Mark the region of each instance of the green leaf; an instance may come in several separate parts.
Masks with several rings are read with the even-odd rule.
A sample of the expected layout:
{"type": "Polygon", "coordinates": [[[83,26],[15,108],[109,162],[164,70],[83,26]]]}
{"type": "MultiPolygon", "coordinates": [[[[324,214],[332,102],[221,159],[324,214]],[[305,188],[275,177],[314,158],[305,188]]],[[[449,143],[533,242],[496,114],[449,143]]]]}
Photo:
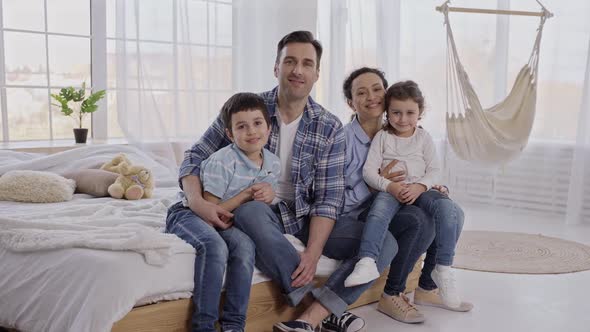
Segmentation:
{"type": "Polygon", "coordinates": [[[95,112],[98,108],[99,107],[95,104],[106,95],[106,91],[104,90],[100,90],[90,95],[87,99],[82,102],[80,110],[83,113],[90,113],[95,112]]]}

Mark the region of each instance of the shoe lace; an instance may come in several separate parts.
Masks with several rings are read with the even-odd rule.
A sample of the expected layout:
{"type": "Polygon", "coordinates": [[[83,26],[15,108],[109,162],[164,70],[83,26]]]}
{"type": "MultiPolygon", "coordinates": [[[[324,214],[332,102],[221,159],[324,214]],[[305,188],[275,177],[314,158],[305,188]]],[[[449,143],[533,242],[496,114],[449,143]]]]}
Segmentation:
{"type": "Polygon", "coordinates": [[[332,314],[321,323],[326,327],[329,327],[332,331],[339,332],[346,332],[348,326],[347,322],[351,319],[353,320],[358,317],[349,312],[344,312],[342,316],[338,317],[336,315],[332,314]]]}
{"type": "MultiPolygon", "coordinates": [[[[406,313],[410,311],[418,311],[416,307],[411,303],[410,302],[408,297],[404,294],[400,294],[399,299],[400,297],[401,301],[397,300],[398,301],[395,301],[396,306],[403,312],[406,313]]],[[[394,299],[397,297],[393,297],[394,299]]]]}

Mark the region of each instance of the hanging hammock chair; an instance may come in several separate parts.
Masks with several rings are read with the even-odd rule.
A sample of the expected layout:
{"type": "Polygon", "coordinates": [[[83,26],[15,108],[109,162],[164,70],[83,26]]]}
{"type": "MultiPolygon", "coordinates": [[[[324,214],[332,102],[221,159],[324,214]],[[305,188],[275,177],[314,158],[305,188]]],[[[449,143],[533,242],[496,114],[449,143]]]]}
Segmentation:
{"type": "Polygon", "coordinates": [[[517,156],[525,148],[532,128],[535,112],[538,71],[539,49],[544,23],[552,15],[543,6],[543,12],[534,45],[528,63],[524,65],[518,74],[510,92],[504,100],[488,109],[483,108],[477,95],[459,58],[449,19],[448,1],[438,8],[444,15],[447,37],[448,60],[447,67],[447,111],[446,120],[448,141],[454,151],[459,158],[469,161],[486,164],[503,164],[517,156]]]}

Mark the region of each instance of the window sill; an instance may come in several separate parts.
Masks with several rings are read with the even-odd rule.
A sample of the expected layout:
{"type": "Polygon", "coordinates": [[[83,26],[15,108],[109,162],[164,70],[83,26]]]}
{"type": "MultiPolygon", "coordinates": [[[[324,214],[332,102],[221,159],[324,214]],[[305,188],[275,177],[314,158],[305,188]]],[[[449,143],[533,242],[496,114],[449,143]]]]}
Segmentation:
{"type": "Polygon", "coordinates": [[[27,152],[54,153],[90,145],[102,145],[106,144],[121,145],[127,144],[127,140],[122,138],[117,139],[97,140],[89,139],[86,144],[77,144],[72,140],[56,140],[34,141],[20,141],[4,143],[0,143],[0,149],[7,150],[11,150],[27,152]]]}

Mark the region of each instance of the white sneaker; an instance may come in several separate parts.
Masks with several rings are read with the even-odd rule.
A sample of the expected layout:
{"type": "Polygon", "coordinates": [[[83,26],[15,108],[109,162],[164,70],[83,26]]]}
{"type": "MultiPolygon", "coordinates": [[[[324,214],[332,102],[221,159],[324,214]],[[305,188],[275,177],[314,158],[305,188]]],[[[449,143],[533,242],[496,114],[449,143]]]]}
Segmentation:
{"type": "Polygon", "coordinates": [[[445,266],[437,264],[431,274],[433,280],[439,288],[441,298],[444,304],[445,305],[451,308],[457,308],[461,306],[461,301],[458,293],[456,287],[453,271],[450,266],[445,266]]]}
{"type": "Polygon", "coordinates": [[[380,274],[377,268],[375,260],[371,258],[364,257],[357,262],[353,271],[347,278],[344,283],[345,287],[351,287],[361,285],[369,282],[378,278],[379,278],[380,274]]]}

